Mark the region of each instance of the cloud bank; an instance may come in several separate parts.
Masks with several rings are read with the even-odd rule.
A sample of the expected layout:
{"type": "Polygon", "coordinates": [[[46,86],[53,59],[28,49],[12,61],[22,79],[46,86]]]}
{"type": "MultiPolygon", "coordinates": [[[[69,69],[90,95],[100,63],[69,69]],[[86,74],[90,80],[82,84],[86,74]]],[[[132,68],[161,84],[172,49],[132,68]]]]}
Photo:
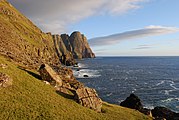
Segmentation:
{"type": "Polygon", "coordinates": [[[102,37],[93,38],[89,40],[90,45],[93,46],[102,46],[116,44],[120,42],[120,41],[127,40],[131,40],[139,38],[143,38],[144,37],[160,35],[173,33],[178,32],[179,32],[179,28],[174,27],[170,27],[156,26],[150,25],[152,26],[148,26],[142,29],[141,29],[130,31],[125,32],[111,35],[102,37]]]}
{"type": "Polygon", "coordinates": [[[148,1],[149,0],[7,0],[12,4],[24,14],[27,16],[40,27],[44,30],[47,31],[51,31],[54,33],[66,32],[65,28],[67,28],[69,24],[72,24],[91,16],[98,15],[105,15],[103,14],[112,15],[119,15],[128,12],[128,11],[133,9],[137,9],[141,7],[141,3],[148,1]]]}

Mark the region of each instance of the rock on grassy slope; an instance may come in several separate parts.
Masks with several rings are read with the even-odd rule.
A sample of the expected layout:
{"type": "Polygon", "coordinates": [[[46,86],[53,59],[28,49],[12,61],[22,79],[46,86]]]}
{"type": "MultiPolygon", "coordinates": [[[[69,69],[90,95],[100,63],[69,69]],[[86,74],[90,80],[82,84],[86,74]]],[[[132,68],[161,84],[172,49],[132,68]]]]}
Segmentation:
{"type": "Polygon", "coordinates": [[[38,73],[36,69],[40,67],[41,63],[46,63],[51,65],[55,64],[59,64],[58,56],[56,54],[53,41],[52,36],[44,33],[39,29],[30,21],[20,13],[11,5],[5,0],[0,0],[0,65],[0,72],[9,76],[12,80],[11,85],[5,88],[0,87],[0,120],[23,120],[27,119],[60,120],[74,119],[81,120],[106,120],[146,120],[150,119],[150,118],[137,111],[106,103],[103,102],[102,113],[98,113],[82,106],[73,101],[70,97],[59,94],[55,91],[53,87],[42,82],[38,73]]]}

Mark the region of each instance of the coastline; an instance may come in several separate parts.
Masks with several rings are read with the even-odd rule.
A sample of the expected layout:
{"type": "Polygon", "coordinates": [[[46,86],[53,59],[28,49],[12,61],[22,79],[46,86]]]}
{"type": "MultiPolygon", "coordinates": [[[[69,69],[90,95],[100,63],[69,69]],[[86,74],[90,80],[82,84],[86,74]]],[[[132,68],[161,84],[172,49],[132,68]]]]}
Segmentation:
{"type": "MultiPolygon", "coordinates": [[[[101,75],[104,75],[103,73],[101,74],[101,72],[109,68],[105,67],[102,71],[102,68],[99,63],[101,62],[101,64],[103,66],[104,66],[103,63],[107,63],[110,64],[107,62],[103,62],[106,60],[114,59],[117,61],[118,58],[122,59],[124,63],[124,60],[127,58],[136,59],[142,58],[140,57],[132,57],[134,58],[128,57],[98,57],[92,60],[86,59],[77,62],[85,64],[87,65],[83,68],[80,69],[89,69],[87,72],[90,70],[92,71],[96,71],[92,74],[97,73],[98,77],[84,78],[79,78],[79,82],[80,81],[86,84],[86,85],[96,89],[99,93],[99,97],[100,96],[106,101],[114,104],[118,104],[119,105],[121,101],[123,101],[126,97],[132,93],[139,95],[139,96],[143,102],[143,98],[145,98],[144,100],[144,106],[148,108],[154,108],[154,106],[163,106],[172,109],[172,107],[168,107],[166,106],[167,104],[172,106],[174,107],[175,106],[177,108],[173,109],[176,113],[177,112],[179,111],[176,105],[177,105],[178,101],[177,97],[173,98],[167,97],[167,95],[166,94],[166,98],[158,98],[160,99],[152,98],[155,99],[156,99],[158,103],[153,105],[152,106],[151,102],[147,103],[145,99],[148,98],[149,98],[150,101],[153,101],[151,98],[147,97],[146,98],[147,90],[146,93],[142,93],[146,96],[145,97],[141,97],[141,93],[135,92],[137,90],[129,92],[125,91],[128,92],[122,96],[124,96],[122,100],[121,98],[120,100],[117,99],[120,99],[116,97],[115,98],[116,94],[115,92],[110,90],[112,88],[108,88],[107,85],[105,88],[101,87],[105,85],[101,84],[102,81],[104,84],[109,84],[107,81],[113,82],[118,79],[113,79],[109,77],[107,79],[101,75]],[[112,100],[110,100],[112,99],[118,100],[119,101],[116,102],[112,100]],[[176,102],[172,104],[171,102],[173,102],[176,101],[176,102]],[[95,65],[99,65],[97,68],[95,65]],[[106,81],[103,80],[101,79],[105,79],[106,81]],[[160,101],[161,100],[160,104],[158,101],[160,101]],[[112,98],[110,99],[109,100],[109,97],[112,98]],[[165,102],[165,105],[161,105],[164,104],[165,102]],[[92,65],[92,64],[96,64],[94,65],[92,65]],[[88,63],[89,61],[89,65],[88,63]],[[91,64],[92,66],[91,68],[91,64]],[[91,85],[90,83],[91,81],[91,85]],[[86,61],[88,62],[85,62],[86,61]],[[95,63],[96,62],[98,63],[95,63]],[[100,78],[101,77],[103,78],[100,78]],[[107,89],[109,90],[106,90],[107,89]]],[[[174,57],[176,56],[168,57],[170,56],[165,57],[161,56],[155,57],[151,57],[147,56],[149,57],[142,57],[143,58],[148,60],[156,58],[159,59],[170,59],[172,58],[173,62],[175,58],[177,62],[177,60],[178,56],[174,57]]],[[[157,85],[156,88],[157,90],[157,86],[161,87],[159,86],[166,84],[166,85],[170,83],[170,79],[168,83],[166,78],[166,80],[163,81],[165,82],[160,81],[157,83],[155,84],[157,85]]],[[[155,76],[154,76],[150,73],[153,77],[151,77],[156,79],[155,76]]],[[[114,84],[110,83],[111,85],[115,86],[114,84]]],[[[119,95],[117,96],[121,97],[119,92],[119,95]]],[[[112,69],[117,69],[113,66],[114,68],[112,69]]],[[[125,81],[123,80],[121,79],[121,81],[125,81]]],[[[155,96],[156,92],[153,96],[155,96]]],[[[119,67],[117,66],[116,66],[117,68],[119,67]]],[[[176,81],[175,84],[177,84],[176,81]]],[[[168,89],[167,86],[166,89],[168,89]]],[[[151,96],[150,93],[149,96],[151,96]]],[[[113,75],[115,76],[114,73],[113,75]]],[[[150,86],[153,84],[149,85],[150,86]]],[[[164,91],[166,90],[161,90],[164,91]]],[[[121,71],[120,69],[119,71],[121,71]]],[[[139,72],[138,74],[140,74],[139,72]]],[[[129,83],[131,83],[130,81],[129,83]]],[[[115,84],[117,84],[116,82],[115,84]]],[[[130,87],[129,85],[128,87],[130,87]]],[[[163,89],[162,87],[161,89],[163,89]]],[[[121,84],[122,86],[122,83],[121,84]]]]}

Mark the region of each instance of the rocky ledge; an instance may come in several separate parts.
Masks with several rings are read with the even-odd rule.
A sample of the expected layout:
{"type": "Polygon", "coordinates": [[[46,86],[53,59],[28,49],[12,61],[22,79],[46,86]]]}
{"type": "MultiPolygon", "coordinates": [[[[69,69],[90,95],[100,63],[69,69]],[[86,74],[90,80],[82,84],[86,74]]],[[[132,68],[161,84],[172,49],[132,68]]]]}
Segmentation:
{"type": "Polygon", "coordinates": [[[154,118],[154,120],[179,120],[179,113],[174,112],[168,109],[169,108],[161,107],[155,107],[155,108],[151,110],[151,109],[144,108],[141,101],[136,95],[132,94],[130,96],[126,98],[127,99],[122,102],[121,103],[120,105],[124,107],[125,107],[138,110],[139,111],[154,118]]]}
{"type": "Polygon", "coordinates": [[[39,72],[41,76],[43,81],[47,84],[49,84],[53,86],[59,94],[64,96],[67,97],[67,96],[74,100],[78,103],[83,106],[94,110],[98,112],[101,112],[102,102],[97,93],[94,89],[85,87],[84,85],[75,79],[71,70],[67,68],[59,67],[50,67],[50,66],[46,64],[42,64],[39,70],[39,72]]]}

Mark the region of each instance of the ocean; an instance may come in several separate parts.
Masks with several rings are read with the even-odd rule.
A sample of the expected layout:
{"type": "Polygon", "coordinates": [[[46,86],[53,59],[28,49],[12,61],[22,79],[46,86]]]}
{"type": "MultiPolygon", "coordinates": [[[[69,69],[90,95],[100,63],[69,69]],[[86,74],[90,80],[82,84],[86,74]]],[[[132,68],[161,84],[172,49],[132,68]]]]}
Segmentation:
{"type": "Polygon", "coordinates": [[[87,86],[93,88],[95,88],[99,95],[102,100],[111,103],[119,105],[121,101],[125,100],[128,96],[132,93],[136,94],[141,100],[144,106],[151,109],[156,106],[163,106],[168,108],[174,111],[179,112],[179,57],[98,57],[94,59],[88,59],[78,60],[79,68],[73,68],[75,77],[81,82],[87,86]],[[85,74],[89,77],[84,77],[85,74]]]}

